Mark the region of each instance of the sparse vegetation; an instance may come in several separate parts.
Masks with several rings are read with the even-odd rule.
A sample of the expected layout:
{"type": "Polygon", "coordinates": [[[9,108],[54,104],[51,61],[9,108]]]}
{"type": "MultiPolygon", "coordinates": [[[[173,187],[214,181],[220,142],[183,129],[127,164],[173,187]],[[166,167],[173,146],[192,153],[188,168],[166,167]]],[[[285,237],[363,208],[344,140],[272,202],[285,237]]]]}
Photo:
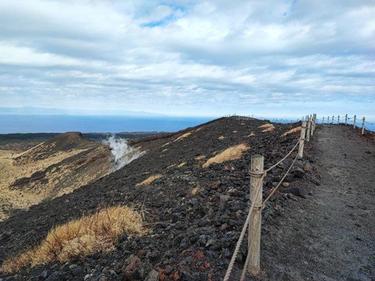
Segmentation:
{"type": "Polygon", "coordinates": [[[177,167],[180,168],[186,165],[188,163],[185,162],[180,163],[177,167]]]}
{"type": "Polygon", "coordinates": [[[105,146],[82,138],[76,134],[66,133],[36,145],[22,152],[18,150],[0,150],[0,221],[8,218],[14,209],[26,209],[31,206],[39,203],[44,200],[55,198],[64,194],[68,194],[81,187],[96,180],[110,172],[112,167],[110,150],[105,146]]]}
{"type": "Polygon", "coordinates": [[[177,141],[178,141],[188,137],[192,134],[192,132],[189,132],[185,133],[174,140],[177,141]]]}
{"type": "Polygon", "coordinates": [[[149,185],[155,181],[156,180],[162,177],[162,175],[160,174],[154,174],[156,175],[152,175],[147,178],[143,181],[135,185],[138,186],[142,186],[149,185]]]}
{"type": "Polygon", "coordinates": [[[7,259],[1,267],[1,271],[9,273],[17,271],[26,266],[34,266],[49,263],[55,261],[64,262],[76,257],[80,257],[102,251],[108,251],[112,249],[120,236],[124,234],[133,235],[141,235],[145,233],[142,223],[142,216],[137,212],[128,207],[118,206],[103,209],[92,215],[83,217],[79,219],[71,221],[65,224],[58,226],[50,231],[45,239],[37,246],[13,258],[7,259]]]}
{"type": "Polygon", "coordinates": [[[269,123],[259,126],[260,129],[263,129],[262,132],[273,132],[275,129],[274,125],[269,123]]]}
{"type": "Polygon", "coordinates": [[[203,168],[209,167],[210,165],[218,163],[222,163],[228,161],[235,160],[241,158],[242,154],[247,151],[250,147],[246,144],[240,144],[228,148],[207,160],[203,165],[203,168]]]}
{"type": "Polygon", "coordinates": [[[195,160],[199,161],[205,159],[205,155],[199,155],[195,157],[195,160]]]}
{"type": "Polygon", "coordinates": [[[252,132],[246,137],[252,137],[256,135],[254,134],[256,133],[252,132]]]}
{"type": "Polygon", "coordinates": [[[288,135],[291,134],[297,133],[301,131],[301,126],[299,126],[294,128],[293,128],[282,134],[283,137],[288,135]]]}

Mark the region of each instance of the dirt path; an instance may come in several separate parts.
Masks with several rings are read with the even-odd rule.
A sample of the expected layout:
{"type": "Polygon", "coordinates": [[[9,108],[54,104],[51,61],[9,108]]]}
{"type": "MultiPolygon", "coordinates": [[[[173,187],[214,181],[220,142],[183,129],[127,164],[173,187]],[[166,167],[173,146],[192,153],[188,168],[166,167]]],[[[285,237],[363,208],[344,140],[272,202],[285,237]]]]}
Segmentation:
{"type": "Polygon", "coordinates": [[[375,144],[355,133],[352,128],[341,126],[326,126],[319,129],[313,137],[311,152],[321,177],[321,186],[311,187],[311,194],[305,199],[288,202],[290,207],[279,217],[277,223],[264,236],[262,261],[266,280],[293,280],[340,281],[375,280],[375,144]]]}

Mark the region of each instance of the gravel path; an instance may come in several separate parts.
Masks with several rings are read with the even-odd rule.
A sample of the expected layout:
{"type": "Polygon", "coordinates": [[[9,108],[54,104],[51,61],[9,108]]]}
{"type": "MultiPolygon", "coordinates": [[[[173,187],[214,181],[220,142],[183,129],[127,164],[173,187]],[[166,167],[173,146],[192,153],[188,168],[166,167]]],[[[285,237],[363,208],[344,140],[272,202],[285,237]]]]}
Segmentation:
{"type": "Polygon", "coordinates": [[[310,195],[303,199],[291,202],[275,223],[263,237],[262,267],[264,271],[262,280],[313,280],[326,281],[341,280],[360,281],[375,280],[375,143],[354,132],[351,127],[339,126],[325,126],[318,129],[311,142],[310,153],[314,160],[314,165],[321,177],[321,185],[304,187],[310,191],[310,195]]]}

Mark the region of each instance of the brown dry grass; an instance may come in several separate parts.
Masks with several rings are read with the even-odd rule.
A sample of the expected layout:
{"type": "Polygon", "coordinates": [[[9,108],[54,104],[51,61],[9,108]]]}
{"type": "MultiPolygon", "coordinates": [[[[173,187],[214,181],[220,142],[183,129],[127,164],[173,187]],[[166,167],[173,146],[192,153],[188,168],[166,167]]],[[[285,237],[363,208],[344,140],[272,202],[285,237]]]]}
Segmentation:
{"type": "Polygon", "coordinates": [[[288,135],[291,134],[297,133],[301,131],[301,126],[293,128],[282,134],[283,137],[288,135]]]}
{"type": "Polygon", "coordinates": [[[205,159],[205,155],[199,155],[194,158],[194,159],[198,161],[205,159]]]}
{"type": "Polygon", "coordinates": [[[136,186],[142,186],[149,185],[155,181],[156,180],[162,177],[162,175],[160,174],[154,174],[156,175],[152,175],[147,178],[143,181],[139,183],[136,184],[136,186]]]}
{"type": "Polygon", "coordinates": [[[164,144],[160,147],[164,147],[170,144],[170,142],[168,142],[164,144]]]}
{"type": "Polygon", "coordinates": [[[252,132],[246,137],[252,137],[256,135],[254,134],[256,133],[252,132]]]}
{"type": "Polygon", "coordinates": [[[262,132],[270,132],[274,131],[275,128],[273,124],[268,123],[260,126],[258,127],[261,129],[263,129],[262,132]]]}
{"type": "Polygon", "coordinates": [[[186,165],[187,163],[186,162],[182,162],[176,167],[180,168],[186,165]]]}
{"type": "Polygon", "coordinates": [[[203,168],[209,167],[212,164],[222,163],[228,161],[239,159],[243,154],[245,152],[250,148],[247,144],[240,144],[228,148],[207,160],[203,165],[203,168]]]}
{"type": "Polygon", "coordinates": [[[83,217],[79,219],[71,221],[65,224],[58,226],[50,231],[45,239],[37,246],[13,258],[6,260],[1,267],[1,271],[9,273],[18,271],[25,266],[34,266],[49,263],[55,261],[64,262],[74,258],[80,257],[103,251],[108,251],[112,249],[120,236],[124,234],[133,235],[142,235],[146,232],[142,224],[142,215],[128,207],[119,206],[117,207],[112,207],[101,210],[92,215],[83,217]]]}
{"type": "Polygon", "coordinates": [[[175,139],[174,141],[178,141],[188,137],[192,134],[192,132],[188,132],[184,134],[175,139]]]}

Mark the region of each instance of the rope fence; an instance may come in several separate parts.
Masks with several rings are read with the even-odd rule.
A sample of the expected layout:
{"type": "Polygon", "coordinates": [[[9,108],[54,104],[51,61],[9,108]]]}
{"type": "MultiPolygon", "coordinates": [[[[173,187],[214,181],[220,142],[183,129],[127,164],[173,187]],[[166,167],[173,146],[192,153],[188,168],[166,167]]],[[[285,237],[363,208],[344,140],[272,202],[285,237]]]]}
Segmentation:
{"type": "Polygon", "coordinates": [[[366,130],[369,131],[374,132],[375,130],[375,123],[366,121],[366,119],[364,115],[361,119],[362,120],[358,120],[356,115],[351,116],[353,117],[348,116],[348,114],[347,114],[340,116],[340,115],[329,117],[331,116],[323,117],[322,116],[321,120],[317,120],[317,123],[323,124],[340,125],[347,125],[351,126],[355,129],[357,128],[361,130],[361,134],[364,135],[366,130]]]}
{"type": "Polygon", "coordinates": [[[248,273],[254,276],[258,275],[260,271],[260,250],[261,228],[261,213],[265,206],[279,188],[297,160],[303,158],[304,142],[310,140],[314,133],[316,126],[316,113],[303,118],[300,137],[296,144],[292,148],[284,157],[265,170],[263,169],[264,159],[262,155],[255,155],[251,157],[250,174],[250,198],[251,202],[249,210],[234,251],[224,277],[223,281],[228,281],[230,277],[241,245],[244,239],[246,233],[246,229],[248,229],[248,251],[242,272],[241,273],[240,281],[243,281],[248,273]],[[269,171],[275,168],[286,160],[297,148],[298,146],[298,151],[294,157],[292,162],[279,182],[270,192],[266,198],[262,201],[263,187],[263,180],[269,171]]]}

